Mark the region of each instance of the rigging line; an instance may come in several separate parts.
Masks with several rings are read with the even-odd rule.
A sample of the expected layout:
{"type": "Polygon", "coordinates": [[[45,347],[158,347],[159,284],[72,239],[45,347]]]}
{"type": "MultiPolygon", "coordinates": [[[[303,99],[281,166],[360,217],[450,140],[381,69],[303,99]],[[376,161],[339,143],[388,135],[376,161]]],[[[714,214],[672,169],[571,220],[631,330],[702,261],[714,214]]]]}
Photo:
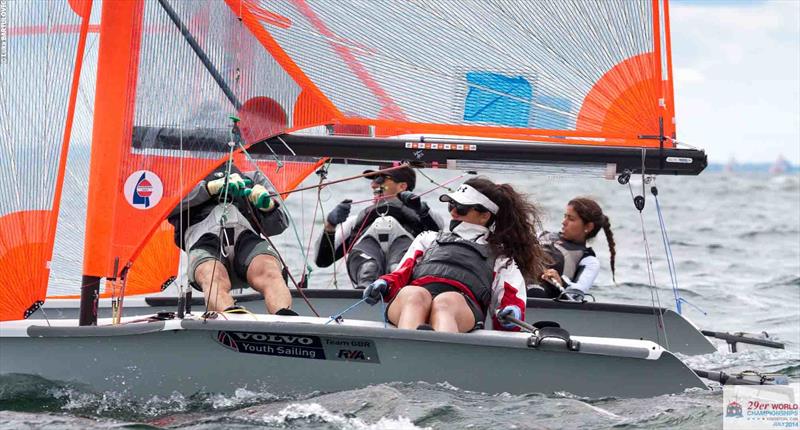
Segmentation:
{"type": "MultiPolygon", "coordinates": [[[[253,212],[253,208],[248,198],[245,200],[253,218],[256,222],[259,232],[270,245],[276,253],[288,276],[300,295],[314,314],[318,317],[320,316],[294,278],[285,261],[280,253],[275,246],[271,239],[265,234],[260,222],[253,212]]],[[[270,197],[276,199],[282,207],[286,206],[284,201],[277,189],[267,175],[265,175],[256,162],[243,145],[241,140],[238,140],[238,144],[247,159],[254,167],[267,183],[276,193],[270,197]]],[[[304,253],[302,240],[300,239],[296,224],[290,211],[286,210],[283,212],[286,214],[299,246],[301,253],[305,259],[307,258],[304,253]]],[[[274,210],[282,210],[280,207],[274,210]]]]}
{"type": "MultiPolygon", "coordinates": [[[[224,224],[226,220],[230,204],[228,197],[230,187],[228,185],[233,163],[233,151],[235,146],[233,142],[233,131],[231,128],[230,134],[229,151],[228,158],[225,164],[225,177],[221,194],[216,198],[219,206],[221,197],[223,210],[219,220],[219,231],[218,235],[219,241],[219,252],[218,257],[214,262],[212,269],[211,280],[208,296],[205,301],[205,308],[204,317],[209,315],[209,302],[208,298],[215,296],[215,305],[219,299],[219,291],[218,287],[214,282],[217,263],[222,261],[222,257],[227,257],[224,251],[223,236],[227,243],[227,234],[225,231],[224,224]]],[[[229,284],[230,282],[230,274],[228,273],[229,284]]]]}
{"type": "Polygon", "coordinates": [[[283,209],[279,208],[278,209],[283,210],[287,217],[291,226],[296,240],[301,253],[302,255],[304,253],[303,242],[300,237],[296,223],[292,214],[288,209],[284,210],[286,207],[284,200],[281,193],[278,193],[277,188],[259,166],[256,161],[247,150],[240,139],[238,142],[239,147],[246,158],[254,167],[256,171],[260,174],[275,193],[270,195],[271,198],[275,198],[283,209]]]}
{"type": "MultiPolygon", "coordinates": [[[[338,289],[337,270],[337,263],[334,259],[332,266],[333,275],[332,280],[328,285],[329,289],[332,285],[336,289],[338,289]]],[[[335,238],[333,243],[330,238],[323,232],[322,237],[326,239],[330,247],[333,250],[335,258],[335,238]]],[[[321,198],[318,198],[317,205],[321,213],[325,213],[321,198]]],[[[322,193],[320,192],[318,195],[322,193]]]]}
{"type": "MultiPolygon", "coordinates": [[[[642,230],[647,268],[648,279],[651,298],[651,306],[656,324],[656,330],[657,340],[660,345],[661,341],[661,330],[663,326],[663,322],[661,312],[659,308],[656,304],[656,299],[654,295],[655,282],[650,267],[650,254],[646,236],[644,219],[641,211],[639,211],[640,223],[642,230]]],[[[634,198],[634,194],[632,190],[632,184],[628,183],[630,194],[632,199],[634,198]]]]}
{"type": "MultiPolygon", "coordinates": [[[[265,142],[264,145],[268,148],[272,155],[272,156],[276,163],[277,167],[278,170],[283,167],[283,162],[280,157],[272,148],[269,144],[265,142]]],[[[293,150],[292,152],[293,156],[295,154],[293,150]]],[[[285,143],[284,141],[284,145],[286,145],[285,143]]]]}
{"type": "MultiPolygon", "coordinates": [[[[646,176],[646,148],[641,148],[641,163],[642,197],[642,208],[639,209],[640,220],[641,224],[645,250],[648,274],[651,286],[651,304],[654,296],[658,307],[657,318],[658,323],[656,329],[661,328],[663,332],[665,345],[669,350],[669,346],[666,329],[661,309],[663,308],[660,301],[660,296],[656,282],[655,272],[653,266],[652,255],[646,234],[644,218],[642,211],[644,203],[645,189],[645,185],[648,180],[646,176]]],[[[629,182],[629,186],[632,194],[632,188],[629,182]]]]}
{"type": "Polygon", "coordinates": [[[668,268],[676,305],[676,310],[680,316],[682,313],[682,308],[681,304],[682,298],[678,289],[677,276],[677,272],[675,267],[674,260],[670,245],[665,223],[658,198],[658,193],[653,185],[652,189],[657,211],[663,244],[667,260],[668,268]]]}
{"type": "MultiPolygon", "coordinates": [[[[261,236],[265,239],[273,250],[274,250],[277,257],[283,267],[288,269],[288,266],[282,255],[278,250],[273,241],[265,234],[260,221],[254,211],[255,210],[248,198],[245,201],[252,218],[253,218],[261,236]]],[[[292,274],[290,270],[287,269],[286,272],[293,285],[307,305],[315,315],[315,316],[320,317],[320,315],[313,306],[292,274]]],[[[273,209],[278,211],[278,208],[273,209]]]]}
{"type": "MultiPolygon", "coordinates": [[[[309,233],[305,256],[304,257],[303,268],[304,272],[301,278],[301,282],[308,286],[308,278],[311,273],[310,267],[308,263],[308,256],[310,255],[312,242],[314,236],[315,224],[316,219],[320,205],[315,204],[313,213],[311,221],[311,228],[309,233]]],[[[317,188],[317,203],[320,199],[321,188],[317,188]]],[[[320,175],[320,183],[324,180],[324,176],[320,175]]]]}
{"type": "MultiPolygon", "coordinates": [[[[469,173],[464,173],[441,183],[437,183],[424,174],[422,174],[437,186],[419,194],[419,197],[426,195],[440,188],[444,188],[453,193],[453,189],[446,185],[461,179],[469,173]]],[[[422,173],[422,170],[417,169],[418,172],[422,173]]]]}
{"type": "Polygon", "coordinates": [[[285,191],[280,193],[282,195],[288,195],[294,193],[327,186],[358,179],[370,176],[390,172],[405,167],[410,167],[406,164],[401,164],[401,165],[390,167],[390,168],[375,170],[369,173],[365,173],[361,174],[324,182],[317,185],[307,186],[285,191]]]}
{"type": "MultiPolygon", "coordinates": [[[[188,256],[188,250],[185,250],[185,232],[183,210],[184,212],[184,198],[179,201],[179,220],[180,242],[181,255],[179,255],[179,271],[181,266],[180,261],[183,255],[186,256],[184,268],[185,272],[182,277],[180,282],[176,282],[179,296],[185,301],[182,305],[178,299],[178,306],[183,306],[183,309],[178,309],[178,315],[184,315],[185,310],[189,304],[190,298],[189,274],[191,265],[188,256]]],[[[179,166],[179,183],[184,185],[184,157],[180,157],[179,166]]],[[[183,153],[184,144],[183,139],[183,128],[179,126],[179,145],[181,153],[183,153]]],[[[191,207],[186,207],[186,220],[191,220],[191,207]]]]}
{"type": "Polygon", "coordinates": [[[362,298],[361,300],[351,305],[339,313],[332,315],[329,320],[324,324],[326,325],[330,323],[330,322],[337,321],[346,313],[359,305],[363,303],[368,299],[366,298],[362,298]]]}
{"type": "Polygon", "coordinates": [[[439,183],[432,178],[428,175],[421,169],[415,169],[415,171],[419,173],[430,182],[437,186],[437,187],[419,195],[423,195],[434,190],[438,188],[447,188],[448,192],[453,192],[454,190],[446,186],[446,184],[450,183],[465,176],[467,173],[463,173],[454,179],[446,181],[442,183],[439,183]]]}
{"type": "Polygon", "coordinates": [[[235,95],[224,79],[203,50],[199,45],[194,37],[171,6],[166,0],[157,0],[169,17],[179,30],[185,39],[219,87],[237,111],[241,109],[242,104],[235,95]]]}

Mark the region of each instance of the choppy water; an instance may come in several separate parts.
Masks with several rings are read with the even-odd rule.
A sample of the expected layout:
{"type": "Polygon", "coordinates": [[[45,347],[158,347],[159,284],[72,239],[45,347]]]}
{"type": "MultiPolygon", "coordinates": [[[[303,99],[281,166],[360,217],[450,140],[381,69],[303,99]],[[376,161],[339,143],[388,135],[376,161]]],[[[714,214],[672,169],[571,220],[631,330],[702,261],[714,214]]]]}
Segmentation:
{"type": "MultiPolygon", "coordinates": [[[[300,398],[277,397],[269,393],[241,390],[233,396],[206,396],[157,398],[135,403],[110,393],[97,394],[35,378],[0,378],[0,429],[37,428],[170,428],[203,429],[219,428],[354,429],[438,428],[451,429],[508,427],[524,429],[577,428],[640,428],[685,429],[722,428],[722,392],[718,389],[645,399],[577,398],[566,393],[514,395],[493,395],[464,391],[448,385],[412,384],[388,384],[335,393],[310,393],[300,398]]],[[[696,178],[658,177],[659,197],[671,241],[681,295],[706,314],[687,306],[683,312],[701,328],[730,331],[769,332],[773,338],[787,343],[787,350],[754,349],[732,354],[721,347],[719,353],[685,358],[692,367],[733,372],[750,369],[782,373],[800,383],[800,176],[771,177],[766,175],[730,176],[723,174],[704,174],[696,178]]],[[[599,300],[643,304],[658,301],[666,307],[675,307],[653,198],[649,193],[644,215],[645,231],[653,257],[657,299],[650,292],[640,218],[631,201],[629,188],[611,181],[557,177],[524,177],[520,175],[489,175],[497,180],[512,182],[530,194],[546,212],[545,228],[558,229],[564,204],[574,195],[596,196],[611,219],[617,245],[617,286],[611,280],[606,242],[601,236],[594,245],[604,269],[593,291],[599,300]]],[[[305,245],[310,233],[315,194],[310,192],[288,200],[305,245]]],[[[326,210],[343,198],[369,199],[366,181],[361,180],[329,188],[321,193],[326,210]]],[[[296,239],[287,234],[282,237],[279,245],[297,266],[302,262],[296,239]]],[[[310,279],[313,287],[331,286],[331,270],[316,270],[310,279]]],[[[359,170],[353,167],[333,167],[330,178],[347,176],[359,170]]],[[[427,172],[438,182],[457,176],[453,172],[427,172]]],[[[444,214],[443,204],[434,201],[439,189],[428,198],[430,205],[444,214]]],[[[432,184],[419,177],[418,191],[431,190],[432,184]]],[[[346,277],[338,276],[340,288],[347,287],[346,277]]],[[[633,192],[641,193],[640,183],[633,192]]]]}

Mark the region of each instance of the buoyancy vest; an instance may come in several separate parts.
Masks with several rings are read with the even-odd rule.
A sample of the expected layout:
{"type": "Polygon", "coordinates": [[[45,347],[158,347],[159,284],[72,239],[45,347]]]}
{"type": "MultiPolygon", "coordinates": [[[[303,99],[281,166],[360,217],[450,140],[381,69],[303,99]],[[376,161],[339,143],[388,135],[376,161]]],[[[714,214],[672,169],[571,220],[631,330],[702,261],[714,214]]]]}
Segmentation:
{"type": "Polygon", "coordinates": [[[540,243],[543,248],[554,261],[554,262],[547,267],[554,269],[563,276],[575,281],[580,274],[579,263],[582,259],[588,256],[595,256],[594,251],[590,247],[563,239],[560,233],[544,233],[540,238],[540,243]]]}
{"type": "Polygon", "coordinates": [[[412,275],[412,279],[418,279],[425,276],[432,276],[456,281],[466,286],[477,300],[479,305],[486,309],[490,305],[492,294],[492,284],[494,277],[494,266],[496,257],[491,253],[489,244],[481,244],[471,240],[465,239],[449,231],[438,232],[436,239],[424,253],[420,261],[415,265],[412,275]]]}

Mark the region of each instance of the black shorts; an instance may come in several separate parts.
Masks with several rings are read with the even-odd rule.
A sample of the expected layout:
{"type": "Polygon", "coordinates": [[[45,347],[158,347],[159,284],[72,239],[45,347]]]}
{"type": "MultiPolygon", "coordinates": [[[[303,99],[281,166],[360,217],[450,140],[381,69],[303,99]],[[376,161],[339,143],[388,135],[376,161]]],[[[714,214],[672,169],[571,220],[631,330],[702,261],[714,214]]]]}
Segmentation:
{"type": "MultiPolygon", "coordinates": [[[[475,324],[470,331],[484,328],[485,313],[482,308],[469,297],[456,287],[445,283],[430,283],[425,285],[420,286],[428,291],[434,299],[438,295],[447,292],[456,292],[462,295],[473,314],[475,324]]],[[[388,322],[388,309],[394,299],[387,304],[385,318],[388,322]]]]}

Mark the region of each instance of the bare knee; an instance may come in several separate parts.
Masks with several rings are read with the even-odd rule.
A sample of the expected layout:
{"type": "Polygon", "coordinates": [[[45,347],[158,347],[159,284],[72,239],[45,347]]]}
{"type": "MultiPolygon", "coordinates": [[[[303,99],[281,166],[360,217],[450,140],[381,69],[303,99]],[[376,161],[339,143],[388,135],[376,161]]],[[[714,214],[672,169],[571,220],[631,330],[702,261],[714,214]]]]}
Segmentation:
{"type": "Polygon", "coordinates": [[[261,254],[253,258],[247,269],[247,280],[250,285],[262,285],[269,284],[279,279],[282,280],[282,272],[280,263],[275,256],[261,254]]]}
{"type": "Polygon", "coordinates": [[[429,307],[432,300],[431,294],[426,290],[424,288],[408,286],[408,287],[401,289],[398,294],[398,298],[402,297],[405,304],[410,306],[421,307],[429,307]]]}
{"type": "Polygon", "coordinates": [[[457,293],[451,292],[446,292],[448,293],[443,293],[436,296],[432,303],[432,312],[448,312],[458,308],[459,306],[463,304],[464,300],[463,296],[457,293]]]}
{"type": "Polygon", "coordinates": [[[209,288],[213,285],[230,290],[230,280],[225,266],[217,260],[207,260],[197,266],[194,273],[196,282],[205,290],[209,288]]]}

